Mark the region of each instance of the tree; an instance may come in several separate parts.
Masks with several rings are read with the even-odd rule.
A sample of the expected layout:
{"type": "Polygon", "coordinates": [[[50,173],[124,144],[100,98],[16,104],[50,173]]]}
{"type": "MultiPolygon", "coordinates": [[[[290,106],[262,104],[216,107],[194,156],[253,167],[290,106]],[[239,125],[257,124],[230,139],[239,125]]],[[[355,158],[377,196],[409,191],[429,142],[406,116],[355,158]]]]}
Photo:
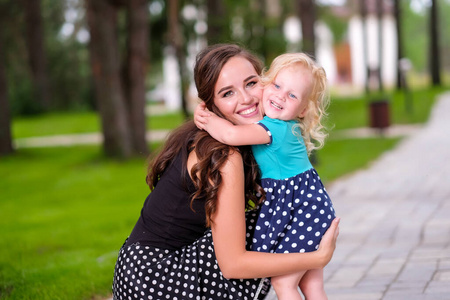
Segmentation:
{"type": "Polygon", "coordinates": [[[175,53],[177,60],[181,84],[181,102],[182,110],[186,119],[189,117],[187,106],[187,102],[186,95],[188,90],[189,84],[189,78],[188,71],[186,65],[186,57],[184,47],[184,42],[179,19],[179,13],[180,9],[178,0],[168,0],[168,16],[169,38],[169,44],[172,49],[175,53]]]}
{"type": "Polygon", "coordinates": [[[33,97],[38,104],[39,110],[44,111],[48,110],[50,105],[50,97],[49,84],[46,65],[47,61],[45,52],[44,41],[44,32],[41,11],[41,0],[35,0],[31,1],[27,0],[22,0],[21,3],[25,12],[26,24],[26,39],[30,66],[31,70],[34,94],[33,97]]]}
{"type": "Polygon", "coordinates": [[[214,44],[223,42],[225,23],[226,19],[225,18],[225,9],[222,0],[207,0],[207,19],[208,27],[206,35],[207,40],[209,44],[214,44]]]}
{"type": "Polygon", "coordinates": [[[430,48],[429,54],[430,62],[430,72],[433,86],[441,86],[440,67],[440,61],[439,38],[439,22],[437,2],[436,0],[431,1],[429,26],[430,34],[429,32],[430,40],[430,44],[429,42],[430,48]]]}
{"type": "MultiPolygon", "coordinates": [[[[299,0],[298,5],[298,15],[301,21],[302,33],[302,50],[307,53],[311,56],[315,58],[316,53],[315,38],[315,34],[314,30],[316,19],[316,9],[315,5],[314,0],[299,0]]],[[[313,151],[310,156],[310,160],[314,165],[318,165],[318,159],[317,152],[313,151]]]]}
{"type": "Polygon", "coordinates": [[[298,15],[301,21],[302,31],[302,50],[307,53],[314,57],[315,55],[315,37],[314,28],[316,20],[316,9],[315,5],[314,0],[299,0],[297,8],[298,8],[298,15]]]}
{"type": "MultiPolygon", "coordinates": [[[[394,15],[396,22],[397,45],[397,62],[398,64],[403,57],[403,44],[402,23],[402,14],[400,0],[394,0],[394,15]]],[[[402,80],[401,68],[397,66],[397,80],[396,85],[397,89],[401,89],[403,87],[402,80]]]]}
{"type": "Polygon", "coordinates": [[[271,62],[274,58],[282,53],[286,52],[287,43],[283,31],[283,22],[287,14],[280,0],[263,0],[260,5],[263,9],[260,13],[260,19],[264,21],[262,23],[263,33],[261,37],[262,43],[260,51],[265,59],[266,62],[271,62]]]}
{"type": "Polygon", "coordinates": [[[367,16],[367,11],[366,2],[367,1],[364,0],[360,1],[359,7],[361,18],[362,25],[363,39],[362,43],[363,45],[362,53],[363,61],[364,68],[366,69],[366,73],[365,88],[366,93],[369,93],[369,79],[370,71],[368,66],[367,43],[367,34],[366,36],[367,28],[366,20],[367,16]]]}
{"type": "Polygon", "coordinates": [[[376,71],[376,75],[378,84],[378,88],[381,93],[383,90],[382,70],[383,60],[383,26],[382,28],[383,20],[383,1],[385,0],[377,0],[376,3],[376,11],[378,26],[377,31],[378,29],[378,68],[376,71]]]}
{"type": "Polygon", "coordinates": [[[118,39],[116,31],[117,19],[117,8],[109,3],[107,0],[87,0],[87,17],[90,30],[90,49],[91,67],[93,75],[95,88],[95,92],[102,123],[102,127],[104,142],[104,150],[107,156],[126,158],[132,155],[131,131],[128,125],[128,118],[124,98],[124,93],[120,75],[120,61],[118,45],[118,39]]]}
{"type": "Polygon", "coordinates": [[[145,94],[145,79],[147,64],[148,42],[148,15],[147,0],[87,0],[87,17],[91,35],[90,46],[91,67],[94,79],[95,92],[102,123],[102,129],[104,140],[104,149],[107,156],[122,158],[127,158],[133,155],[146,155],[149,153],[146,141],[145,94]],[[122,67],[120,58],[118,28],[118,13],[121,8],[125,8],[127,13],[127,24],[126,63],[122,67]]]}
{"type": "MultiPolygon", "coordinates": [[[[4,62],[3,61],[4,57],[0,55],[0,156],[9,154],[13,152],[12,140],[11,131],[10,112],[8,95],[7,88],[4,62]]],[[[0,16],[0,53],[4,53],[3,41],[1,33],[3,28],[5,27],[0,16]]]]}
{"type": "Polygon", "coordinates": [[[129,0],[127,3],[128,36],[127,49],[126,73],[124,77],[125,83],[125,89],[128,102],[128,119],[130,123],[131,132],[131,136],[133,144],[133,149],[136,154],[148,155],[148,147],[146,141],[146,127],[145,104],[145,93],[146,95],[145,81],[147,66],[149,36],[147,0],[129,0]]]}

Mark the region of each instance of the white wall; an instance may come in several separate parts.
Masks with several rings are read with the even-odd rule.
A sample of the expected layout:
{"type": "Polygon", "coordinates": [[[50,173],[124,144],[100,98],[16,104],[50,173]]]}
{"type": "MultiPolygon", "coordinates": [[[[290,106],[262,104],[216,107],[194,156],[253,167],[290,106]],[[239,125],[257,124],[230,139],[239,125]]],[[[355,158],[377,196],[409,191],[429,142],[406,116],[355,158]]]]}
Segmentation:
{"type": "MultiPolygon", "coordinates": [[[[370,67],[375,68],[379,65],[378,28],[378,19],[373,15],[369,15],[366,20],[366,31],[363,32],[362,20],[360,16],[355,16],[350,19],[348,33],[348,38],[351,50],[352,72],[352,83],[358,87],[364,87],[367,79],[364,63],[364,58],[363,33],[367,40],[367,63],[370,67]]],[[[397,46],[395,20],[391,15],[385,15],[382,21],[382,65],[382,79],[385,87],[391,87],[395,85],[396,81],[397,59],[397,46]]]]}

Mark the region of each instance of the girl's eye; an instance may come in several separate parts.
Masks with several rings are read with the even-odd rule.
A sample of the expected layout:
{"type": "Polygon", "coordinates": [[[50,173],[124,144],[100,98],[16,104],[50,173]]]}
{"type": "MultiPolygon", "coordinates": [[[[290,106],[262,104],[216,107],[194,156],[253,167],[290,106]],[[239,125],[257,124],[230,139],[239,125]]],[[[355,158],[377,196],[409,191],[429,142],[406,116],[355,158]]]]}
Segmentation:
{"type": "Polygon", "coordinates": [[[297,98],[294,94],[290,93],[289,92],[289,97],[294,99],[298,99],[297,98]]]}
{"type": "Polygon", "coordinates": [[[273,85],[275,89],[279,89],[280,87],[278,84],[274,83],[273,85]]]}

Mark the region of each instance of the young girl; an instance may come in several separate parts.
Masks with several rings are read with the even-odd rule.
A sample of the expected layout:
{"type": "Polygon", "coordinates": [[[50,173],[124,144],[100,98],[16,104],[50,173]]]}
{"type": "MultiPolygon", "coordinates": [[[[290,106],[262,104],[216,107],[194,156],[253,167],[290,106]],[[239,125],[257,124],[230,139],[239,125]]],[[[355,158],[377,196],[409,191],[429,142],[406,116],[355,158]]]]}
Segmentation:
{"type": "MultiPolygon", "coordinates": [[[[197,109],[195,119],[198,127],[205,130],[218,141],[231,145],[253,145],[252,150],[261,171],[261,183],[266,193],[254,234],[252,249],[257,251],[283,253],[310,252],[316,250],[323,235],[335,217],[334,209],[327,193],[319,177],[310,162],[308,156],[312,150],[322,147],[326,136],[321,121],[327,104],[326,89],[326,76],[323,68],[317,66],[311,58],[301,52],[279,55],[272,63],[269,70],[261,77],[264,88],[263,99],[264,119],[255,124],[245,125],[234,125],[210,112],[203,112],[197,109]]],[[[327,299],[323,286],[323,268],[275,277],[270,279],[279,299],[303,299],[297,290],[298,285],[307,299],[327,299]]]]}

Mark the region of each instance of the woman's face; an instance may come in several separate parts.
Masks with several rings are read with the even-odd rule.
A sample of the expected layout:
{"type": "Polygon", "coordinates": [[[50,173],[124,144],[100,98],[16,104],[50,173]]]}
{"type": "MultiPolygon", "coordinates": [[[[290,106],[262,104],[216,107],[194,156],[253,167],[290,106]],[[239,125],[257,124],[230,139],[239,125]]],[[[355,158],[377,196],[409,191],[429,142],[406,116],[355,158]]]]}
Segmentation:
{"type": "Polygon", "coordinates": [[[237,56],[230,59],[223,67],[220,73],[214,89],[214,103],[221,112],[225,118],[235,124],[252,124],[262,119],[263,115],[261,102],[263,89],[259,81],[259,76],[250,62],[246,59],[242,57],[237,56]]]}

